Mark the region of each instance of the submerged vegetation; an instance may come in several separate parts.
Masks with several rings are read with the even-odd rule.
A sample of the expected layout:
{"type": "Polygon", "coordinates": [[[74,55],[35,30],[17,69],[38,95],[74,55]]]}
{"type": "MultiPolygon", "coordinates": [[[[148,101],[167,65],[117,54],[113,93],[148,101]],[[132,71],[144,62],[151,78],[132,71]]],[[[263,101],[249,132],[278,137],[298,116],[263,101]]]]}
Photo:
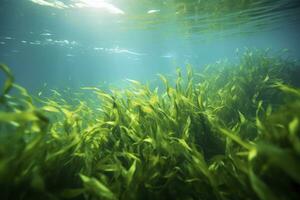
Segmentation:
{"type": "Polygon", "coordinates": [[[300,177],[300,99],[299,64],[281,56],[272,56],[266,51],[245,51],[238,64],[222,62],[207,66],[199,72],[193,72],[189,66],[184,76],[179,69],[174,84],[160,74],[165,89],[162,93],[161,88],[151,89],[146,85],[130,80],[132,84],[127,90],[105,92],[97,88],[82,88],[94,94],[95,99],[86,99],[78,97],[78,105],[71,105],[58,94],[51,98],[39,98],[30,96],[26,90],[15,83],[8,67],[0,64],[0,68],[7,76],[0,98],[0,193],[1,199],[196,199],[206,200],[217,199],[223,200],[250,199],[272,200],[279,199],[299,199],[300,177]]]}

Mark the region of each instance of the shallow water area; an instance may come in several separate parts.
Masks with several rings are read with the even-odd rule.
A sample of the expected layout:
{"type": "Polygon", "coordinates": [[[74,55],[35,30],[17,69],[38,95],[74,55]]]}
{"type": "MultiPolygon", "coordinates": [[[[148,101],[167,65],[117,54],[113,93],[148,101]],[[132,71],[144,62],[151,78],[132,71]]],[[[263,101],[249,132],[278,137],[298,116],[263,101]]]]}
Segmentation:
{"type": "Polygon", "coordinates": [[[81,0],[1,0],[0,5],[0,194],[0,199],[91,200],[141,199],[218,200],[298,200],[300,184],[300,48],[300,4],[297,0],[81,0]]]}

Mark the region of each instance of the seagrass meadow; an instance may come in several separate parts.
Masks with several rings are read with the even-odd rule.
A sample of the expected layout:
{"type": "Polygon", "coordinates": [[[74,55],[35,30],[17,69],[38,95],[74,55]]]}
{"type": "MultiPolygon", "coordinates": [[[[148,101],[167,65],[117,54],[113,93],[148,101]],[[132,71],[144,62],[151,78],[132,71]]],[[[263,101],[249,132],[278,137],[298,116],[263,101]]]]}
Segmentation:
{"type": "Polygon", "coordinates": [[[0,0],[0,200],[300,200],[300,0],[0,0]]]}
{"type": "Polygon", "coordinates": [[[273,54],[266,50],[250,50],[240,53],[239,62],[224,61],[205,66],[196,72],[191,65],[182,71],[178,69],[174,81],[159,74],[163,87],[152,87],[131,79],[129,88],[105,90],[95,87],[82,87],[82,91],[67,97],[54,89],[51,95],[43,98],[37,95],[30,95],[25,88],[15,83],[13,75],[8,66],[1,64],[0,69],[6,77],[1,94],[0,131],[0,199],[47,199],[51,200],[66,199],[86,200],[107,199],[162,199],[237,200],[241,199],[256,200],[296,200],[300,198],[300,124],[300,63],[288,57],[284,51],[273,54]]]}

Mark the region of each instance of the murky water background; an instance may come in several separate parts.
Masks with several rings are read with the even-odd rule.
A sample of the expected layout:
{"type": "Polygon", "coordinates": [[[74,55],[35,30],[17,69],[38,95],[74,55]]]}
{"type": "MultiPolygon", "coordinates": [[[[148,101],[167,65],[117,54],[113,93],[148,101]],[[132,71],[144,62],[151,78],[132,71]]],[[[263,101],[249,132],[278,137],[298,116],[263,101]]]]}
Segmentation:
{"type": "Polygon", "coordinates": [[[293,59],[300,58],[299,48],[300,44],[299,24],[300,18],[298,14],[300,7],[300,3],[296,0],[218,0],[207,1],[199,0],[156,0],[152,1],[140,0],[38,0],[0,0],[0,62],[5,63],[11,67],[17,82],[33,92],[38,92],[42,87],[57,88],[76,88],[89,85],[112,85],[123,87],[127,78],[150,82],[156,80],[158,73],[170,75],[175,72],[176,67],[183,67],[188,63],[192,64],[194,68],[201,68],[204,64],[213,63],[226,58],[234,62],[237,57],[237,48],[242,53],[244,48],[269,48],[275,53],[283,49],[289,49],[289,54],[293,59]]]}

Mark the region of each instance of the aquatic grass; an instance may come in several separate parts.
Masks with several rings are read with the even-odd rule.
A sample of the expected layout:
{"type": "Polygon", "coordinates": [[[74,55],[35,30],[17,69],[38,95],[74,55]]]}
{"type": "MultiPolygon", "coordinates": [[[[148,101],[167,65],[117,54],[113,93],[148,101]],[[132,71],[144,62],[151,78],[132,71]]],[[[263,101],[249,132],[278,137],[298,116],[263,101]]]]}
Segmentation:
{"type": "Polygon", "coordinates": [[[86,92],[92,93],[93,99],[87,99],[78,93],[74,101],[70,104],[59,91],[54,91],[54,96],[45,98],[30,96],[24,88],[13,83],[12,75],[6,66],[0,66],[7,76],[2,96],[0,118],[0,173],[1,199],[219,199],[223,200],[242,199],[298,199],[300,156],[299,121],[300,115],[300,97],[299,80],[292,78],[300,65],[278,55],[272,56],[269,52],[258,50],[248,50],[242,55],[239,64],[224,62],[208,65],[196,74],[189,65],[185,76],[178,69],[176,81],[172,81],[159,74],[166,90],[161,93],[158,88],[151,89],[147,86],[133,80],[128,80],[131,84],[128,89],[105,91],[95,87],[81,88],[86,92]],[[10,95],[9,90],[13,90],[18,94],[10,95]]]}

